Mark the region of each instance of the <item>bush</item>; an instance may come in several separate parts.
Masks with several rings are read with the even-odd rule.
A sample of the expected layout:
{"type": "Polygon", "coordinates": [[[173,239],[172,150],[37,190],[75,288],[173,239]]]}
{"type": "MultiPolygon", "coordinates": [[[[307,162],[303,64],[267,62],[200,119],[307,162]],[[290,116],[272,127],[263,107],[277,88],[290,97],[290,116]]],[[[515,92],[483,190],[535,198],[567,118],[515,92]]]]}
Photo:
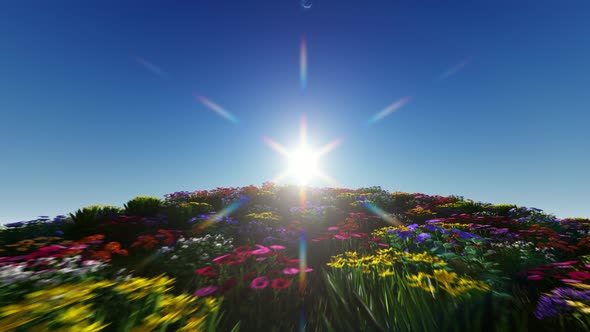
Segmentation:
{"type": "Polygon", "coordinates": [[[509,215],[509,211],[514,208],[517,208],[517,206],[512,204],[493,204],[495,205],[490,205],[485,207],[485,211],[491,212],[499,216],[503,216],[507,217],[509,215]]]}
{"type": "Polygon", "coordinates": [[[471,214],[479,212],[484,211],[484,207],[480,204],[474,202],[470,200],[463,200],[452,203],[445,204],[437,206],[437,213],[439,217],[447,217],[453,214],[459,214],[464,213],[471,214]]]}
{"type": "Polygon", "coordinates": [[[162,205],[162,201],[158,198],[149,196],[138,196],[127,202],[124,206],[126,215],[134,216],[151,217],[156,216],[159,212],[162,205]]]}

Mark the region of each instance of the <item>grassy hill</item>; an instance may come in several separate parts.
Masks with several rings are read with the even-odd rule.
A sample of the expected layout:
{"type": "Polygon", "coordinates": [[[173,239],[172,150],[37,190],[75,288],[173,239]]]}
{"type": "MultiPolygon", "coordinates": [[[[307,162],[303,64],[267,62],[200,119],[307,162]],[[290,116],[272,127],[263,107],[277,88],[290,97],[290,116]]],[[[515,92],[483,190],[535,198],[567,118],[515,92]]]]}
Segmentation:
{"type": "Polygon", "coordinates": [[[590,331],[590,220],[581,218],[558,219],[538,209],[507,204],[493,205],[459,197],[385,191],[378,187],[355,189],[301,188],[268,184],[257,186],[171,193],[161,198],[140,196],[130,200],[122,207],[96,205],[83,208],[66,216],[6,224],[0,231],[0,331],[70,330],[75,331],[299,331],[414,331],[590,331]]]}

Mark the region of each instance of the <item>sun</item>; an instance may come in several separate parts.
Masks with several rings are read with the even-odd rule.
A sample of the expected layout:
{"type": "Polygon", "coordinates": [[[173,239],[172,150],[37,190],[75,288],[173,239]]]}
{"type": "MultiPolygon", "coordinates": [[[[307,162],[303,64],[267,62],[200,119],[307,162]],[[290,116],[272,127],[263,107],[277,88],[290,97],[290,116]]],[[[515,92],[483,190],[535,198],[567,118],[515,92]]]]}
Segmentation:
{"type": "Polygon", "coordinates": [[[309,181],[312,178],[320,173],[321,173],[318,166],[318,159],[317,153],[315,153],[306,147],[302,147],[289,155],[289,167],[287,172],[296,179],[299,185],[306,185],[309,181]]]}
{"type": "Polygon", "coordinates": [[[334,186],[339,187],[338,183],[330,177],[322,172],[319,166],[319,159],[325,154],[329,152],[341,142],[340,138],[328,144],[317,151],[307,146],[306,127],[305,116],[302,116],[300,123],[300,143],[298,148],[293,151],[289,151],[278,143],[267,137],[263,137],[265,142],[288,159],[288,169],[271,181],[276,182],[282,179],[288,177],[295,179],[298,185],[305,186],[314,178],[318,177],[324,180],[334,186]]]}

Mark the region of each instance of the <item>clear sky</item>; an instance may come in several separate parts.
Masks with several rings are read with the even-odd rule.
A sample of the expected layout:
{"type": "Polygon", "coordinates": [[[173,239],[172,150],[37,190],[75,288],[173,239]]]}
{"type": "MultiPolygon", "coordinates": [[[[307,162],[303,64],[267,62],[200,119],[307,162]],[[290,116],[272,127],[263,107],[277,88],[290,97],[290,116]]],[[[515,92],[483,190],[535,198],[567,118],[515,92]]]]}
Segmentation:
{"type": "MultiPolygon", "coordinates": [[[[263,142],[264,135],[290,149],[298,143],[299,117],[306,114],[308,142],[319,147],[341,137],[342,143],[321,158],[321,169],[347,188],[378,186],[388,190],[462,196],[489,203],[509,203],[540,208],[561,217],[590,217],[590,130],[590,3],[583,1],[380,1],[314,0],[311,9],[303,9],[299,0],[131,1],[1,1],[0,7],[0,223],[66,214],[91,204],[121,205],[137,195],[161,196],[177,191],[260,185],[286,170],[286,159],[263,142]],[[307,47],[307,83],[304,89],[300,81],[300,45],[303,37],[307,47]],[[233,123],[195,98],[202,95],[239,119],[233,123]],[[368,120],[406,96],[404,105],[373,123],[368,120]]],[[[317,178],[311,185],[331,186],[317,178]]]]}

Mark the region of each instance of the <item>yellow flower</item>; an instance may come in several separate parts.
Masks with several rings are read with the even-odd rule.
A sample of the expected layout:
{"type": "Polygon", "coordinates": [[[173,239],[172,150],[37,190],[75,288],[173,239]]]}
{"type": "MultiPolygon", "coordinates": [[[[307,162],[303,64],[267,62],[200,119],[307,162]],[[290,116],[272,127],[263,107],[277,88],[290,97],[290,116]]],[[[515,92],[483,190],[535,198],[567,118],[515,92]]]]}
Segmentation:
{"type": "Polygon", "coordinates": [[[430,292],[434,292],[436,290],[435,289],[430,280],[431,277],[432,279],[432,275],[426,274],[420,271],[418,275],[410,275],[405,277],[411,281],[407,285],[413,287],[418,287],[430,292]]]}
{"type": "Polygon", "coordinates": [[[395,275],[396,274],[392,271],[388,269],[386,270],[382,270],[384,271],[379,272],[379,276],[382,277],[386,277],[395,275]]]}
{"type": "Polygon", "coordinates": [[[86,305],[76,306],[72,306],[60,314],[58,321],[65,323],[77,323],[84,320],[88,317],[92,315],[91,309],[93,305],[88,304],[86,305]]]}
{"type": "Polygon", "coordinates": [[[193,317],[187,320],[186,324],[178,330],[184,332],[184,331],[188,332],[201,331],[201,327],[205,320],[206,316],[202,316],[198,317],[193,317]]]}

